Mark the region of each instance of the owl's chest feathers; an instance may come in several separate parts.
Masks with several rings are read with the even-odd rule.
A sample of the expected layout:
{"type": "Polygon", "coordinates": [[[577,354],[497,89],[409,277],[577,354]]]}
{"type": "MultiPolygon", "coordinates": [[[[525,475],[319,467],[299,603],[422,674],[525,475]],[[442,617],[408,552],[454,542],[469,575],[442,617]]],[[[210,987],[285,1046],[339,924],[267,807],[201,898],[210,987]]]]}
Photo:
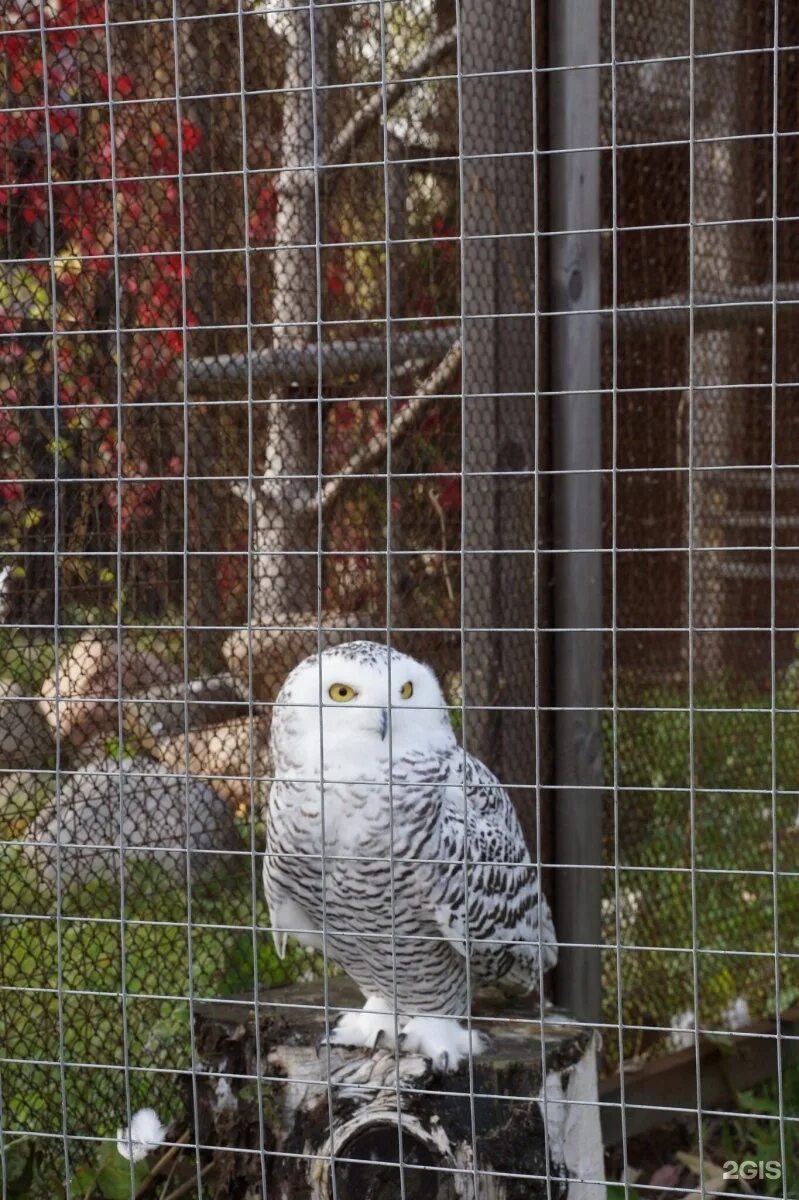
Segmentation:
{"type": "MultiPolygon", "coordinates": [[[[287,850],[291,844],[310,854],[324,854],[350,860],[353,868],[359,858],[384,859],[388,870],[388,859],[407,857],[421,841],[428,848],[437,842],[437,829],[440,816],[439,806],[424,789],[403,785],[397,778],[389,785],[387,769],[382,780],[375,771],[362,781],[351,778],[341,783],[327,782],[322,786],[314,781],[282,781],[274,786],[268,817],[276,840],[287,850]]],[[[344,778],[340,770],[331,764],[330,776],[344,778]]]]}

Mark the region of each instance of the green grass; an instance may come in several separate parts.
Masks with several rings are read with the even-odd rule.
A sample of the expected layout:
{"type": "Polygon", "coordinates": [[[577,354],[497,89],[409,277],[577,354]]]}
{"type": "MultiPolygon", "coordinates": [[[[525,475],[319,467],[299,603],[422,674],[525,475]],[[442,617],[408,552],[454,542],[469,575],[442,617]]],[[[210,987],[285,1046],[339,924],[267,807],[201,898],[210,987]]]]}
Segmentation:
{"type": "Polygon", "coordinates": [[[18,684],[31,696],[38,695],[45,678],[52,672],[55,662],[54,644],[42,636],[32,635],[25,631],[8,626],[0,626],[0,675],[4,679],[18,684]]]}
{"type": "MultiPolygon", "coordinates": [[[[738,996],[746,998],[753,1020],[774,1013],[776,991],[773,960],[775,923],[782,953],[799,952],[799,878],[791,875],[799,871],[799,713],[777,712],[773,728],[767,697],[719,688],[697,696],[693,722],[693,776],[691,770],[690,714],[676,710],[685,704],[684,694],[662,690],[648,692],[637,701],[642,711],[619,711],[614,739],[618,768],[618,839],[614,834],[613,795],[608,792],[605,807],[606,862],[611,864],[618,849],[621,938],[628,947],[620,955],[624,1023],[668,1026],[673,1016],[694,1008],[692,949],[696,932],[700,1026],[716,1028],[725,1023],[724,1012],[738,996]],[[774,897],[775,815],[777,832],[776,859],[780,874],[774,897]],[[694,890],[691,884],[691,865],[697,868],[694,890]],[[777,781],[773,804],[772,777],[777,781]]],[[[605,1020],[617,1022],[615,949],[607,950],[604,961],[605,1020]]],[[[781,1002],[783,1009],[799,999],[799,977],[794,959],[782,963],[781,1002]]],[[[615,873],[605,873],[605,945],[615,943],[615,873]]],[[[608,718],[603,729],[606,782],[613,785],[614,723],[608,718]]],[[[790,672],[778,686],[777,707],[796,705],[794,681],[790,672]]],[[[645,1039],[632,1032],[624,1043],[627,1055],[640,1051],[645,1039]]]]}
{"type": "MultiPolygon", "coordinates": [[[[782,1068],[782,1095],[776,1078],[737,1096],[736,1105],[740,1110],[739,1115],[706,1122],[704,1131],[705,1143],[717,1158],[729,1161],[779,1164],[781,1169],[777,1178],[770,1172],[750,1183],[751,1188],[766,1195],[778,1197],[785,1195],[790,1200],[799,1199],[799,1122],[795,1119],[799,1113],[799,1062],[794,1060],[782,1068]],[[782,1131],[780,1117],[790,1118],[782,1122],[782,1131]]],[[[736,1191],[742,1190],[739,1184],[733,1186],[736,1191]]]]}
{"type": "MultiPolygon", "coordinates": [[[[278,960],[268,933],[251,931],[269,925],[259,874],[254,884],[249,856],[224,856],[220,870],[202,873],[192,883],[190,902],[183,883],[140,860],[126,869],[123,908],[118,881],[92,881],[64,893],[59,907],[54,892],[41,884],[22,847],[7,842],[21,836],[38,811],[53,798],[54,776],[43,774],[37,778],[9,781],[0,801],[0,877],[0,1030],[2,1127],[8,1131],[52,1134],[66,1128],[74,1138],[75,1164],[92,1159],[95,1148],[80,1137],[113,1136],[126,1119],[128,1088],[132,1107],[154,1106],[166,1121],[180,1117],[185,1105],[180,1076],[191,1069],[190,1000],[252,992],[257,974],[261,986],[279,986],[319,971],[318,957],[294,945],[284,961],[278,960]],[[132,1067],[126,1085],[125,1062],[132,1067]]],[[[36,695],[54,663],[53,644],[8,628],[0,630],[0,659],[4,676],[36,695]]],[[[30,1195],[53,1196],[63,1181],[64,1165],[60,1141],[40,1140],[36,1157],[39,1182],[30,1184],[30,1195]]],[[[138,631],[136,647],[177,657],[181,649],[179,636],[166,637],[157,628],[138,631]]],[[[242,848],[249,846],[249,825],[242,824],[242,848]]],[[[62,647],[75,638],[71,633],[62,639],[62,647]]]]}
{"type": "MultiPolygon", "coordinates": [[[[64,896],[58,921],[54,893],[40,890],[19,847],[0,848],[0,910],[4,913],[0,930],[0,1044],[8,1060],[2,1066],[4,1125],[9,1130],[49,1133],[62,1129],[62,1073],[58,1061],[64,1057],[63,1084],[69,1132],[77,1137],[114,1136],[126,1113],[125,1061],[134,1068],[129,1077],[131,1107],[154,1106],[166,1121],[179,1116],[185,1104],[178,1077],[191,1069],[190,1008],[188,998],[216,997],[253,990],[255,967],[262,986],[278,986],[318,971],[317,958],[296,946],[281,963],[267,934],[258,932],[253,954],[251,870],[247,859],[228,858],[223,876],[205,877],[191,889],[191,941],[188,932],[189,907],[185,891],[157,869],[136,864],[126,877],[124,923],[120,919],[119,885],[97,882],[64,896]]],[[[256,885],[255,924],[269,924],[259,879],[256,885]]],[[[61,1149],[57,1142],[52,1147],[57,1159],[61,1149]]],[[[76,1162],[84,1156],[76,1143],[76,1162]]]]}

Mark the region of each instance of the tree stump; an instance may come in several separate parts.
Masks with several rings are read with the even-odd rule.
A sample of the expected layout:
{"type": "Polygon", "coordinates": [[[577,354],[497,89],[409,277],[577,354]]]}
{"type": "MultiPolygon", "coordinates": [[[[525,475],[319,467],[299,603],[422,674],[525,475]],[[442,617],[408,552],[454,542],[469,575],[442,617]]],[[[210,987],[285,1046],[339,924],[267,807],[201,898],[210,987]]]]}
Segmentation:
{"type": "MultiPolygon", "coordinates": [[[[513,1004],[487,991],[477,994],[472,1025],[491,1037],[491,1049],[457,1071],[442,1076],[420,1055],[392,1052],[315,1048],[325,1029],[322,987],[320,982],[260,993],[258,1039],[253,1000],[195,1003],[196,1044],[203,1071],[198,1078],[197,1135],[201,1145],[214,1147],[215,1200],[254,1200],[262,1195],[263,1168],[266,1174],[269,1200],[334,1200],[523,1200],[604,1200],[603,1161],[596,1078],[597,1035],[558,1016],[541,1023],[534,1016],[535,999],[513,1004]]],[[[363,999],[348,980],[336,978],[329,985],[330,1023],[341,1008],[360,1007],[363,999]]]]}

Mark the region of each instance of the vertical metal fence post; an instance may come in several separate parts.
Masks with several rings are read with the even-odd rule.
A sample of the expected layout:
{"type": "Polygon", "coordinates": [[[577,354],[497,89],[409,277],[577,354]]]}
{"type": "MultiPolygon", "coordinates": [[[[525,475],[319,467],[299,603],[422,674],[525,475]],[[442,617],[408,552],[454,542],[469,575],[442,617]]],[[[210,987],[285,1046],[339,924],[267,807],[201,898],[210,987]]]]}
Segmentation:
{"type": "MultiPolygon", "coordinates": [[[[602,666],[602,586],[600,334],[599,301],[600,152],[594,148],[599,144],[599,69],[554,70],[550,76],[550,188],[550,308],[558,314],[552,323],[553,463],[556,472],[554,487],[555,588],[554,604],[555,656],[556,745],[555,862],[570,865],[558,870],[555,885],[556,928],[563,947],[556,984],[557,1000],[581,1020],[596,1021],[601,1012],[600,969],[601,834],[602,778],[601,730],[602,666]]],[[[550,66],[557,69],[600,61],[599,0],[562,0],[550,8],[550,66]]]]}

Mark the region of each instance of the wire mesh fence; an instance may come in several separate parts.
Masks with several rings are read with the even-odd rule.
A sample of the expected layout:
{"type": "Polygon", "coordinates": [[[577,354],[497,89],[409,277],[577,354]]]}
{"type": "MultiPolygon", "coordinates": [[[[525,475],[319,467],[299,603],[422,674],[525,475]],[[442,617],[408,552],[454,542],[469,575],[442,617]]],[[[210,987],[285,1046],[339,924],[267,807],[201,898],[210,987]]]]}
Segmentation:
{"type": "MultiPolygon", "coordinates": [[[[313,1196],[560,1196],[565,1188],[549,1076],[567,1071],[529,1010],[524,1054],[540,1053],[538,1082],[470,1064],[458,1087],[462,1158],[422,1138],[423,1110],[397,1135],[400,1110],[430,1082],[372,1073],[364,1083],[394,1104],[389,1140],[331,1139],[341,1114],[329,1080],[321,1095],[330,1139],[274,1142],[283,1092],[268,1089],[301,1067],[269,1056],[274,1029],[247,1022],[254,994],[280,1015],[283,1042],[306,1021],[312,984],[328,1034],[340,984],[326,938],[277,953],[261,878],[273,780],[270,735],[274,704],[289,672],[311,653],[356,641],[381,642],[433,667],[456,735],[505,785],[555,915],[561,964],[543,989],[570,1010],[570,1034],[602,1033],[601,1073],[620,1071],[621,1130],[636,1070],[690,1047],[691,1103],[663,1100],[663,1117],[692,1122],[700,1163],[751,1150],[764,1126],[782,1173],[753,1183],[755,1193],[793,1195],[799,1149],[789,1066],[799,985],[796,531],[799,525],[796,381],[799,13],[787,2],[668,0],[534,0],[258,0],[5,0],[0,12],[0,1195],[302,1196],[296,1162],[314,1159],[313,1196]],[[744,1030],[768,1041],[778,1083],[737,1116],[709,1100],[704,1036],[744,1030]],[[117,1152],[117,1131],[148,1105],[171,1122],[155,1141],[179,1144],[155,1175],[117,1152]],[[541,1110],[541,1161],[523,1158],[513,1105],[541,1110]],[[221,1034],[213,1004],[247,1035],[221,1034]]],[[[691,1190],[686,1172],[651,1184],[649,1194],[691,1190]]],[[[603,1177],[584,1163],[568,1169],[597,1193],[603,1177]]],[[[705,1173],[700,1192],[728,1186],[705,1173]]],[[[607,1167],[630,1168],[626,1148],[607,1167]]]]}

